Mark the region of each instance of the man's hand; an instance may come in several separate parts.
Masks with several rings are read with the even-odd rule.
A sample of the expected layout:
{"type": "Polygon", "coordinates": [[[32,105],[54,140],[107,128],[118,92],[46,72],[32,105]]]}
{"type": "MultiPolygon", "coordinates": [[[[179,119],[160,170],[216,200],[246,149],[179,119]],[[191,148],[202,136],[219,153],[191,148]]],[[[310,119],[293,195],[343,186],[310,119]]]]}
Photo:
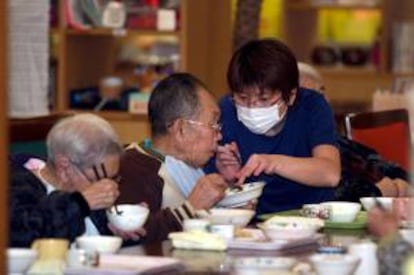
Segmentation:
{"type": "Polygon", "coordinates": [[[143,228],[139,228],[135,230],[129,231],[125,231],[118,229],[113,225],[109,223],[108,222],[108,227],[114,235],[120,236],[122,239],[126,240],[130,240],[137,241],[142,237],[146,235],[146,230],[143,228]]]}
{"type": "Polygon", "coordinates": [[[112,206],[115,202],[119,195],[118,184],[112,180],[108,179],[103,179],[91,184],[83,190],[82,189],[81,193],[87,202],[91,210],[97,210],[107,208],[112,206]]]}
{"type": "Polygon", "coordinates": [[[368,216],[368,227],[370,232],[374,235],[379,237],[383,237],[395,233],[398,229],[398,218],[394,214],[380,209],[376,207],[369,211],[368,216]]]}
{"type": "Polygon", "coordinates": [[[220,200],[224,197],[225,190],[228,186],[225,180],[221,175],[217,174],[210,174],[200,178],[187,199],[196,210],[201,209],[209,209],[220,200]]]}

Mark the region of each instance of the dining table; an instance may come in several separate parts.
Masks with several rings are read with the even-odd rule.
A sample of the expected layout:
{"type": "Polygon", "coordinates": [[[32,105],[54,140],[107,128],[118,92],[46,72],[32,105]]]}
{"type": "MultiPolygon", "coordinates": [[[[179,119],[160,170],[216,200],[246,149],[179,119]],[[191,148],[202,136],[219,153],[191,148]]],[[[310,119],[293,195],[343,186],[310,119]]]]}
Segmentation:
{"type": "Polygon", "coordinates": [[[170,240],[160,242],[148,243],[140,245],[125,247],[120,250],[119,254],[124,255],[156,256],[167,257],[171,257],[179,260],[182,264],[182,268],[178,270],[171,270],[162,274],[234,274],[233,265],[234,261],[243,257],[274,257],[285,256],[295,258],[297,262],[310,266],[308,259],[309,256],[315,253],[322,247],[346,247],[352,244],[367,239],[376,241],[365,229],[324,229],[318,233],[315,241],[285,249],[265,250],[243,249],[234,249],[230,248],[225,251],[217,251],[190,249],[174,249],[170,240]]]}

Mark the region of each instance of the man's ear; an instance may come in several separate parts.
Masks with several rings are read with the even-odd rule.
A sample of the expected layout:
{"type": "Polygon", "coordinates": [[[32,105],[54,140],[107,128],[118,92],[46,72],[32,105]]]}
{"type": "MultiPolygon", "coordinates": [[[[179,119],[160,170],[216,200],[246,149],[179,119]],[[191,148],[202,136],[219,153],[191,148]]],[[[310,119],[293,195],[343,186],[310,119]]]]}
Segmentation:
{"type": "Polygon", "coordinates": [[[184,121],[181,119],[176,119],[171,125],[168,129],[169,133],[177,142],[181,142],[185,141],[187,128],[186,129],[184,121]]]}
{"type": "Polygon", "coordinates": [[[70,166],[71,168],[71,163],[69,159],[67,157],[60,154],[59,153],[56,157],[55,155],[55,159],[54,163],[57,176],[65,181],[68,179],[68,173],[70,166]]]}

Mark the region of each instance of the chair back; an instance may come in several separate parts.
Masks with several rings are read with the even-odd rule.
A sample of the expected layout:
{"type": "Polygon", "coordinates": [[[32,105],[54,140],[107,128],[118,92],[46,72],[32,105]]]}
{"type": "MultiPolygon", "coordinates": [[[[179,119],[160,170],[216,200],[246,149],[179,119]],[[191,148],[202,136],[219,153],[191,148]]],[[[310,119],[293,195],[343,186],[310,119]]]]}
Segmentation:
{"type": "Polygon", "coordinates": [[[24,153],[35,155],[44,158],[46,157],[46,138],[49,131],[55,123],[61,119],[71,114],[69,113],[60,113],[58,114],[53,114],[45,116],[29,118],[9,119],[9,151],[11,154],[24,153]]]}
{"type": "Polygon", "coordinates": [[[408,172],[410,167],[411,140],[410,135],[408,110],[404,109],[394,109],[396,110],[377,111],[373,112],[355,113],[347,114],[345,117],[345,125],[347,137],[352,140],[359,142],[376,150],[384,159],[397,163],[408,172]]]}

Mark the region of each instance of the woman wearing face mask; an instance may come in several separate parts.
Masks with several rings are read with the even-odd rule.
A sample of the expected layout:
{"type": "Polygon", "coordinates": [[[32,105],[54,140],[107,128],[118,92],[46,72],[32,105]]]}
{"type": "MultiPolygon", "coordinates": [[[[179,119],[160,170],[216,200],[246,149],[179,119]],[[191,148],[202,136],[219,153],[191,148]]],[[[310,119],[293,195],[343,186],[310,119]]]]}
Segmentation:
{"type": "Polygon", "coordinates": [[[262,180],[267,183],[259,200],[257,208],[257,214],[300,208],[306,203],[316,203],[334,198],[334,187],[338,184],[340,176],[340,162],[339,153],[336,147],[335,125],[332,111],[323,96],[314,91],[298,87],[298,71],[296,59],[290,50],[281,42],[269,39],[250,41],[235,52],[229,65],[227,76],[231,93],[220,100],[222,131],[223,139],[217,153],[215,161],[211,161],[207,170],[211,171],[217,169],[229,182],[241,183],[262,180]]]}

